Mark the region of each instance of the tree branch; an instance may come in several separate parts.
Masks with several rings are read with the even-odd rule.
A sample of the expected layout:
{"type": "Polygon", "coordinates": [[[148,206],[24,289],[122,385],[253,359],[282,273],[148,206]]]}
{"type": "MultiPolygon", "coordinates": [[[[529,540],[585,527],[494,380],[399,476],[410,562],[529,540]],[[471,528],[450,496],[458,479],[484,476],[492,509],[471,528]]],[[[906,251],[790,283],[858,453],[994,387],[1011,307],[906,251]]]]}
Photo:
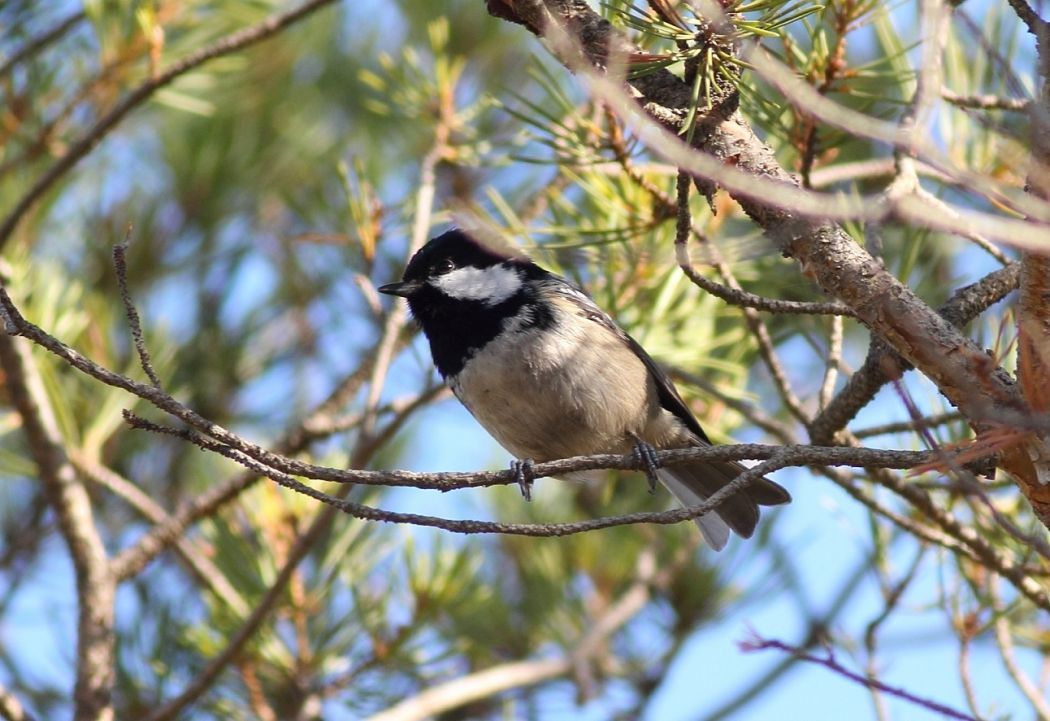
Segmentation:
{"type": "MultiPolygon", "coordinates": [[[[811,439],[816,443],[829,443],[837,431],[843,428],[865,406],[873,399],[878,391],[895,375],[910,369],[911,365],[883,341],[875,339],[862,367],[852,374],[844,387],[814,420],[811,426],[811,439]]],[[[960,329],[982,312],[1017,288],[1020,277],[1020,263],[1013,263],[991,273],[975,283],[956,290],[951,297],[938,311],[941,316],[960,329]]]]}
{"type": "MultiPolygon", "coordinates": [[[[1050,257],[1045,246],[1040,249],[1031,249],[1022,254],[1019,298],[1016,311],[1018,322],[1017,376],[1025,400],[1034,412],[1050,411],[1050,273],[1050,257]]],[[[1045,201],[1050,199],[1050,27],[1025,0],[1009,0],[1009,4],[1035,37],[1041,88],[1031,114],[1031,146],[1032,160],[1025,189],[1031,197],[1045,201]]],[[[1032,432],[1027,439],[1003,453],[1003,467],[1009,471],[1028,497],[1038,518],[1050,528],[1050,432],[1032,432]]],[[[1035,227],[1042,225],[1037,217],[1029,217],[1035,227]]]]}
{"type": "Polygon", "coordinates": [[[0,78],[5,77],[16,66],[28,58],[44,49],[49,45],[58,40],[86,19],[86,13],[82,10],[73,13],[57,23],[50,29],[30,39],[7,59],[0,68],[0,78]]]}
{"type": "Polygon", "coordinates": [[[150,98],[155,92],[191,70],[213,59],[236,52],[270,37],[326,5],[331,4],[335,0],[308,0],[299,6],[286,12],[273,15],[252,26],[227,35],[211,45],[194,52],[139,85],[127,95],[79,139],[71,144],[68,150],[49,167],[23,195],[0,223],[0,250],[6,245],[20,221],[34,204],[59,180],[77,164],[133,110],[150,98]]]}
{"type": "MultiPolygon", "coordinates": [[[[172,519],[162,507],[133,483],[103,464],[88,457],[77,449],[71,449],[69,455],[72,463],[84,477],[96,483],[122,498],[144,517],[156,524],[170,523],[172,519]]],[[[244,599],[218,567],[187,538],[180,536],[174,541],[179,557],[201,585],[207,587],[233,611],[241,616],[245,616],[251,611],[244,599]]]]}
{"type": "Polygon", "coordinates": [[[58,520],[58,527],[71,556],[75,573],[78,608],[76,676],[73,698],[75,721],[108,721],[113,718],[112,691],[115,676],[114,625],[115,581],[110,573],[105,547],[95,526],[90,497],[65,455],[63,439],[27,343],[0,332],[0,359],[8,392],[20,416],[30,452],[39,470],[41,484],[58,520]]]}
{"type": "Polygon", "coordinates": [[[1013,98],[990,95],[972,95],[964,96],[956,93],[948,88],[942,88],[941,93],[942,98],[953,105],[963,108],[987,110],[1028,111],[1033,101],[1023,98],[1013,98]]]}
{"type": "MultiPolygon", "coordinates": [[[[112,563],[113,574],[120,581],[137,574],[150,562],[175,542],[187,528],[201,519],[212,515],[261,478],[257,473],[243,472],[217,484],[186,502],[173,512],[168,520],[155,526],[130,547],[125,549],[114,557],[112,563]]],[[[356,370],[347,376],[317,408],[275,442],[274,447],[278,454],[295,455],[333,428],[333,413],[356,394],[371,372],[373,360],[369,358],[356,370]]]]}

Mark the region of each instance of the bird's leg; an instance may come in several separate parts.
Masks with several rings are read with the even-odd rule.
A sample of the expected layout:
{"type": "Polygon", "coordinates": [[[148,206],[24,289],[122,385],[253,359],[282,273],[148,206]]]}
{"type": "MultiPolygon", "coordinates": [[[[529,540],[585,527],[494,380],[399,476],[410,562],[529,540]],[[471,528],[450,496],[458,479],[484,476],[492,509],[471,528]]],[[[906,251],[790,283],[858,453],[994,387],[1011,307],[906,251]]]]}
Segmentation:
{"type": "Polygon", "coordinates": [[[637,435],[631,434],[635,441],[635,445],[632,451],[632,455],[641,466],[648,480],[650,494],[655,493],[658,478],[656,472],[661,465],[659,460],[656,455],[656,449],[637,435]]]}
{"type": "Polygon", "coordinates": [[[535,478],[533,471],[534,461],[530,458],[512,461],[510,465],[510,469],[513,473],[522,495],[527,502],[531,501],[531,491],[535,478]]]}

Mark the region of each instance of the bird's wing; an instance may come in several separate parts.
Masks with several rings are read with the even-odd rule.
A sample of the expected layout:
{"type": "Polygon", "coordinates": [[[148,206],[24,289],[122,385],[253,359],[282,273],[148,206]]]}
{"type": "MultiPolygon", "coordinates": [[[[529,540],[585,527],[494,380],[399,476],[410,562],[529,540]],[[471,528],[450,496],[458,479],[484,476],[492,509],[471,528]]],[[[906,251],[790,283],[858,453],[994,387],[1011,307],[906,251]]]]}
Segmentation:
{"type": "Polygon", "coordinates": [[[661,406],[673,414],[703,442],[710,444],[711,442],[679,394],[668,375],[662,370],[640,344],[615,323],[584,291],[572,284],[552,274],[552,282],[557,292],[578,309],[581,316],[599,324],[620,338],[624,343],[645,365],[656,386],[658,398],[661,406]]]}

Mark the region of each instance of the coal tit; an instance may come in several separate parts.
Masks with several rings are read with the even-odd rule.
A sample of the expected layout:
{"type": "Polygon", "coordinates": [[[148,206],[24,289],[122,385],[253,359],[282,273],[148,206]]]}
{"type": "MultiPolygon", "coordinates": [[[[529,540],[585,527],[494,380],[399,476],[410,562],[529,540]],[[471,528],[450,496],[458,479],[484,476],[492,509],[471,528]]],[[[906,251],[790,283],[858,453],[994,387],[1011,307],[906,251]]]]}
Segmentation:
{"type": "MultiPolygon", "coordinates": [[[[428,340],[435,366],[460,401],[501,445],[520,460],[541,461],[603,453],[623,454],[658,449],[701,447],[712,444],[668,378],[646,351],[576,286],[519,255],[498,250],[455,229],[432,239],[412,257],[400,282],[382,286],[380,292],[404,297],[428,340]]],[[[717,551],[726,545],[730,530],[750,538],[759,520],[759,507],[790,502],[788,491],[772,481],[760,478],[696,521],[707,543],[717,551]]],[[[699,504],[737,477],[745,468],[738,463],[703,461],[652,467],[660,481],[684,506],[699,504]]]]}

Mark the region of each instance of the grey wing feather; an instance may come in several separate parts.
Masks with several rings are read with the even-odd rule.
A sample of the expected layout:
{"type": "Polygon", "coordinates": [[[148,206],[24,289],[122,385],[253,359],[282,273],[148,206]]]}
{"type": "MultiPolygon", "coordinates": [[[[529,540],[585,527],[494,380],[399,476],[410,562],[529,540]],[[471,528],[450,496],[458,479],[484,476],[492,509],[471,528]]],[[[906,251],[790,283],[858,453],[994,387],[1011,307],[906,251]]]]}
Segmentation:
{"type": "Polygon", "coordinates": [[[579,307],[585,317],[600,324],[621,338],[636,356],[642,361],[656,385],[657,393],[661,406],[673,414],[704,443],[711,444],[710,440],[683,400],[667,375],[641,345],[622,329],[581,290],[566,282],[561,282],[559,290],[562,295],[579,307]]]}
{"type": "MultiPolygon", "coordinates": [[[[753,534],[759,519],[759,505],[777,505],[790,502],[790,495],[780,485],[761,477],[735,495],[727,499],[713,512],[695,519],[707,543],[715,550],[719,550],[726,545],[729,528],[746,538],[753,534]]],[[[698,439],[698,445],[713,445],[710,441],[668,377],[642,347],[624,331],[581,290],[564,281],[558,281],[556,291],[579,308],[583,316],[601,325],[619,337],[645,365],[656,386],[660,405],[678,418],[698,439]]],[[[658,477],[684,507],[697,505],[734,480],[747,468],[734,461],[709,461],[668,466],[659,470],[658,477]]]]}

